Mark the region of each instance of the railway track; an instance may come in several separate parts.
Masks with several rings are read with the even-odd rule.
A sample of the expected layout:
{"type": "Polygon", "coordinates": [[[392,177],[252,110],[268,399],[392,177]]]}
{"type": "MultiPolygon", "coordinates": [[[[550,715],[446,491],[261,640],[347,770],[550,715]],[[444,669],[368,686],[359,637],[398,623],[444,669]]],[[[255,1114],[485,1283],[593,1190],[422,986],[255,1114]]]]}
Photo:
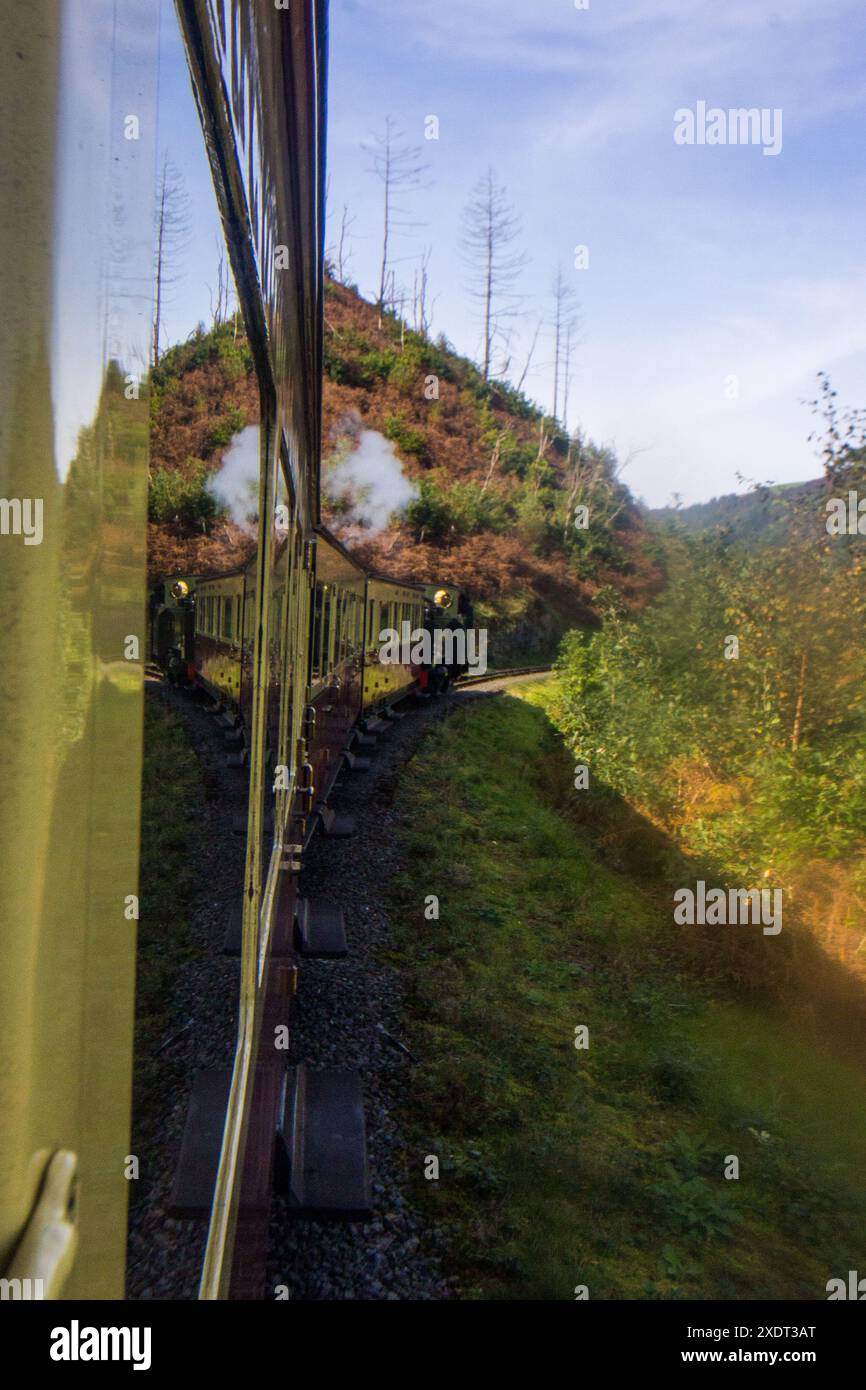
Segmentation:
{"type": "Polygon", "coordinates": [[[461,689],[468,686],[497,681],[513,677],[534,674],[549,674],[553,668],[549,665],[531,666],[490,671],[483,675],[477,676],[462,677],[459,681],[456,688],[461,689]]]}

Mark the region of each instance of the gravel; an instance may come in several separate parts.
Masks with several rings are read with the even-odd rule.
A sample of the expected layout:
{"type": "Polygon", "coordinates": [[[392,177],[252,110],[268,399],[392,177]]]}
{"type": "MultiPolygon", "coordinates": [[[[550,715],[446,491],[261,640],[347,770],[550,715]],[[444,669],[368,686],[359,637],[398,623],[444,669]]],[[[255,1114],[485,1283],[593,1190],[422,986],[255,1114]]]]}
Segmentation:
{"type": "MultiPolygon", "coordinates": [[[[413,1061],[400,1034],[404,987],[398,970],[382,958],[393,940],[381,888],[400,867],[399,820],[393,803],[397,777],[425,730],[461,705],[502,686],[500,682],[412,707],[381,736],[368,771],[348,772],[330,800],[337,811],[355,816],[357,832],[349,839],[315,837],[305,856],[299,891],[305,896],[322,897],[345,908],[349,954],[345,961],[303,961],[293,1020],[290,1063],[358,1069],[362,1077],[373,1197],[373,1218],[359,1223],[314,1222],[289,1214],[284,1199],[274,1200],[266,1294],[285,1284],[292,1299],[444,1299],[452,1295],[443,1267],[449,1238],[410,1197],[409,1168],[422,1164],[425,1155],[409,1150],[397,1113],[412,1079],[413,1061]]],[[[221,953],[227,911],[241,897],[244,859],[243,838],[232,834],[232,819],[244,808],[246,775],[226,767],[223,731],[200,701],[159,681],[148,681],[147,697],[164,701],[184,718],[204,774],[206,848],[196,869],[207,888],[192,922],[190,943],[196,956],[177,972],[170,1009],[171,1021],[157,1059],[166,1098],[165,1113],[140,1142],[141,1186],[131,1210],[127,1282],[129,1299],[193,1299],[196,1295],[206,1235],[205,1219],[179,1220],[166,1215],[193,1079],[203,1067],[230,1066],[235,1040],[239,964],[221,953]]]]}

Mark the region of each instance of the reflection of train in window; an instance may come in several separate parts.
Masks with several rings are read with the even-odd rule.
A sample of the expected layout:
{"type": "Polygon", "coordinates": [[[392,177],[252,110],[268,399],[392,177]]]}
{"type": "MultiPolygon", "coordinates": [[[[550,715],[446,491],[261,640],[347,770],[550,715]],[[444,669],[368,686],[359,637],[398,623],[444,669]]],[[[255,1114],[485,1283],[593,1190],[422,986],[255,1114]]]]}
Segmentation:
{"type": "Polygon", "coordinates": [[[152,588],[144,634],[145,534],[150,333],[159,8],[149,0],[125,0],[105,27],[100,8],[66,0],[38,0],[34,6],[9,6],[1,71],[11,113],[0,154],[14,171],[28,170],[27,194],[2,226],[7,321],[29,326],[19,345],[16,427],[0,445],[0,493],[44,498],[45,541],[4,551],[6,591],[28,623],[0,625],[0,762],[0,960],[3,978],[13,982],[0,1032],[0,1265],[10,1278],[35,1271],[49,1215],[54,1235],[46,1296],[117,1298],[123,1295],[134,987],[143,664],[147,655],[177,681],[196,681],[237,716],[243,731],[249,783],[237,1047],[227,1087],[201,1287],[205,1299],[259,1294],[276,1132],[287,1100],[284,1054],[258,1045],[264,1023],[285,1012],[284,973],[295,952],[298,849],[313,831],[355,726],[420,684],[423,671],[378,661],[382,628],[429,623],[436,589],[369,574],[319,525],[326,33],[324,0],[276,8],[271,0],[176,0],[181,32],[260,395],[259,515],[272,517],[279,497],[281,526],[263,527],[251,562],[231,573],[172,576],[152,588]],[[86,77],[95,63],[113,79],[106,107],[93,107],[86,77]],[[123,138],[131,91],[142,117],[140,141],[123,138]]]}

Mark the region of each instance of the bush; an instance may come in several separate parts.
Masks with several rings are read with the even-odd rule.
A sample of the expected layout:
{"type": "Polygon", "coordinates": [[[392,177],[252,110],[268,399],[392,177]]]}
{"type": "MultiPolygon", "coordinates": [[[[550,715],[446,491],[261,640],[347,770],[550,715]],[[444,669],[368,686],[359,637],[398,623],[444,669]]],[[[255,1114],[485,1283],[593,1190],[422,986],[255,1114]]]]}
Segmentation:
{"type": "Polygon", "coordinates": [[[409,344],[389,369],[388,379],[402,394],[411,395],[423,388],[422,376],[425,366],[425,354],[420,344],[409,344]]]}
{"type": "Polygon", "coordinates": [[[246,412],[237,407],[231,407],[218,423],[212,426],[208,432],[206,448],[210,452],[216,448],[228,445],[235,436],[246,426],[246,412]]]}
{"type": "Polygon", "coordinates": [[[225,514],[225,509],[206,486],[209,474],[205,464],[200,460],[193,460],[190,474],[185,475],[178,471],[166,469],[155,470],[150,477],[148,493],[148,516],[150,521],[161,524],[178,522],[189,528],[207,532],[212,522],[225,514]]]}
{"type": "Polygon", "coordinates": [[[474,482],[458,483],[446,489],[430,479],[421,479],[418,497],[407,507],[406,518],[416,540],[435,541],[460,538],[483,531],[502,532],[510,526],[511,519],[504,501],[500,495],[492,492],[482,493],[480,485],[474,482]]]}
{"type": "Polygon", "coordinates": [[[424,431],[406,421],[403,415],[390,415],[386,417],[384,432],[387,438],[393,442],[407,455],[422,463],[427,461],[429,453],[426,435],[424,431]]]}
{"type": "Polygon", "coordinates": [[[420,481],[419,494],[407,507],[405,517],[407,523],[411,529],[415,540],[442,541],[449,535],[453,526],[453,516],[446,498],[437,486],[427,478],[420,481]]]}

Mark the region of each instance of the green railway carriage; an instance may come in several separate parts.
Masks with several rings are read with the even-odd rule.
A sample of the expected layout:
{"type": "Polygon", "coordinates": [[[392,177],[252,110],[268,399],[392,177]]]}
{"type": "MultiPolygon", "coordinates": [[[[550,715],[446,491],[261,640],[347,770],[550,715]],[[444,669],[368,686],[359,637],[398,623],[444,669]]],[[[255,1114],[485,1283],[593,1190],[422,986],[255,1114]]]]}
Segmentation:
{"type": "MultiPolygon", "coordinates": [[[[128,1192],[141,1156],[129,1154],[144,662],[149,648],[145,584],[149,420],[147,371],[153,331],[153,246],[160,7],[151,0],[2,0],[0,181],[14,193],[0,222],[5,330],[0,343],[0,497],[28,529],[0,536],[0,584],[7,619],[0,629],[0,1040],[0,1276],[35,1281],[46,1297],[122,1298],[128,1192]]],[[[272,0],[176,0],[176,9],[260,396],[259,516],[273,516],[279,496],[284,524],[260,527],[253,570],[196,586],[197,635],[245,649],[239,702],[247,691],[250,770],[238,1026],[199,1296],[253,1296],[262,1267],[273,1144],[255,1140],[275,1131],[285,1063],[258,1041],[287,1011],[285,984],[295,897],[293,849],[306,808],[294,771],[303,766],[314,530],[319,518],[327,5],[321,0],[276,7],[272,0]],[[293,776],[274,796],[264,754],[267,743],[293,776]],[[266,805],[273,807],[273,831],[264,836],[266,805]]],[[[214,686],[238,696],[236,663],[220,661],[211,672],[214,686]]],[[[173,614],[158,625],[157,646],[164,650],[176,634],[173,614]]]]}
{"type": "Polygon", "coordinates": [[[153,264],[151,234],[156,180],[155,119],[159,9],[149,0],[126,0],[122,5],[74,0],[2,0],[0,184],[5,194],[0,226],[0,265],[4,326],[0,342],[0,497],[39,501],[42,536],[0,535],[0,706],[0,1276],[40,1281],[44,1297],[118,1298],[123,1296],[127,1202],[131,1177],[129,1130],[138,867],[143,666],[147,643],[145,555],[149,415],[142,363],[149,361],[153,264]],[[129,112],[137,114],[138,139],[124,137],[129,112]]]}
{"type": "Polygon", "coordinates": [[[175,5],[260,396],[258,517],[256,552],[245,566],[223,575],[168,577],[145,603],[149,407],[146,363],[151,349],[158,8],[149,0],[36,0],[26,7],[1,0],[5,24],[0,93],[4,122],[0,173],[6,185],[27,189],[13,217],[0,218],[7,332],[0,343],[0,490],[9,514],[38,520],[39,533],[0,535],[0,580],[7,619],[0,630],[0,1082],[0,1276],[41,1282],[46,1297],[122,1298],[129,1184],[146,1155],[129,1154],[144,661],[154,657],[173,678],[185,671],[239,716],[249,765],[237,1036],[231,1067],[211,1095],[222,1094],[214,1177],[202,1202],[209,1219],[199,1295],[206,1299],[261,1296],[277,1133],[283,1132],[290,1089],[285,1054],[266,1042],[288,1021],[298,948],[298,862],[360,720],[408,695],[421,673],[410,659],[383,663],[381,632],[404,634],[459,619],[462,594],[367,573],[320,523],[326,0],[177,0],[175,5]],[[129,112],[137,112],[140,137],[129,138],[129,112]],[[92,91],[94,62],[106,82],[92,91]]]}
{"type": "Polygon", "coordinates": [[[248,627],[251,623],[252,601],[247,600],[244,569],[240,569],[229,574],[198,581],[195,591],[195,668],[202,685],[214,695],[240,707],[242,682],[242,646],[245,618],[248,627]]]}
{"type": "Polygon", "coordinates": [[[409,634],[423,629],[425,607],[423,586],[397,582],[383,576],[369,575],[366,588],[366,626],[364,648],[364,671],[362,709],[366,716],[408,694],[417,679],[418,669],[409,662],[382,661],[382,652],[385,639],[381,634],[395,631],[401,639],[408,623],[409,634]]]}
{"type": "Polygon", "coordinates": [[[315,806],[324,803],[334,782],[360,708],[363,659],[364,609],[366,575],[362,567],[324,527],[317,528],[315,593],[311,616],[310,693],[308,752],[315,806]]]}

